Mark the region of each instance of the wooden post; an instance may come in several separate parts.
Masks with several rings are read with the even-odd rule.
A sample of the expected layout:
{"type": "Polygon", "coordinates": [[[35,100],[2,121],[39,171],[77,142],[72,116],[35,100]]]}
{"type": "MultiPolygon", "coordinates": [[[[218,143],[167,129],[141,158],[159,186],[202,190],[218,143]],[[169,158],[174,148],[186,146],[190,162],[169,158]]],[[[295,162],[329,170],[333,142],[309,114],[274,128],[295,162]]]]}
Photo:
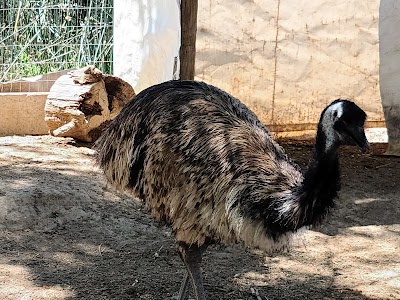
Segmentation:
{"type": "Polygon", "coordinates": [[[193,80],[195,73],[195,64],[196,42],[197,22],[198,0],[181,0],[181,36],[180,59],[180,80],[193,80]]]}

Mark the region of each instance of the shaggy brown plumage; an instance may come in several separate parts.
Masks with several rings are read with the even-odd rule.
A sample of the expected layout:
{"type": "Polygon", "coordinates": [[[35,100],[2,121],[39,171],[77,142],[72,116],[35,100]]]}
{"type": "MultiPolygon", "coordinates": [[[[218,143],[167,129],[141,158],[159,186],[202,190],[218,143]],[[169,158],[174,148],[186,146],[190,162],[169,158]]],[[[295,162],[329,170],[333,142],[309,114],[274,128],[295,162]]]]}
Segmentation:
{"type": "MultiPolygon", "coordinates": [[[[256,247],[269,252],[283,249],[289,244],[292,234],[302,227],[318,223],[332,206],[340,186],[337,150],[340,144],[355,144],[364,149],[367,145],[363,127],[366,116],[364,112],[352,102],[345,100],[336,100],[322,112],[318,130],[315,152],[304,177],[298,167],[287,156],[282,148],[272,139],[268,131],[252,112],[237,99],[217,88],[201,82],[185,81],[171,81],[150,87],[137,95],[134,101],[128,104],[97,141],[98,161],[107,178],[115,187],[132,193],[143,201],[145,206],[154,218],[172,226],[183,259],[188,267],[186,255],[192,249],[200,259],[196,262],[199,266],[204,245],[216,242],[226,244],[242,243],[247,247],[256,247]]],[[[206,299],[198,281],[194,283],[197,299],[206,299]]],[[[202,281],[194,275],[191,279],[202,281]]]]}

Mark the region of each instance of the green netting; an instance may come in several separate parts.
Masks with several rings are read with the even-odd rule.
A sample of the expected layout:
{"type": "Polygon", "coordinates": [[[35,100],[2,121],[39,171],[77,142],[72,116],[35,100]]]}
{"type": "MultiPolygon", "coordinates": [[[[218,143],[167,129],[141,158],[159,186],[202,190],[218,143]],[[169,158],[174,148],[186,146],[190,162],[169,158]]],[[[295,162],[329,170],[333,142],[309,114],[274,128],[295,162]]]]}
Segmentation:
{"type": "Polygon", "coordinates": [[[93,64],[105,73],[112,73],[113,15],[113,0],[77,0],[51,1],[47,0],[33,1],[0,0],[0,81],[7,81],[65,69],[93,64]]]}

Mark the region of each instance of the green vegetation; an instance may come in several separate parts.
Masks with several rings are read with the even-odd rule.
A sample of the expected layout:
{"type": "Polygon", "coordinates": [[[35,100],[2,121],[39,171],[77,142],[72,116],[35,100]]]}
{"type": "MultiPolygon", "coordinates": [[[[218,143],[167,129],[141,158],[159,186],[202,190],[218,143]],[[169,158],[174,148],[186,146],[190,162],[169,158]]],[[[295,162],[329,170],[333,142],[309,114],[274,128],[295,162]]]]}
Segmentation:
{"type": "Polygon", "coordinates": [[[44,0],[31,1],[27,0],[0,0],[0,81],[7,81],[23,77],[27,77],[65,69],[93,64],[105,73],[112,73],[113,11],[113,0],[64,0],[60,1],[44,0]]]}

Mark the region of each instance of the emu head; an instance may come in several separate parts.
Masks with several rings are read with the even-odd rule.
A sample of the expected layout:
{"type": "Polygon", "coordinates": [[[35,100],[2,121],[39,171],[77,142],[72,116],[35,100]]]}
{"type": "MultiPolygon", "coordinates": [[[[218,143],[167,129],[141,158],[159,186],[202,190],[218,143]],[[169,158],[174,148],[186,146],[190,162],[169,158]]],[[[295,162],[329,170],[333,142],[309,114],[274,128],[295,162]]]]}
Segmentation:
{"type": "Polygon", "coordinates": [[[334,101],[328,106],[325,109],[322,113],[318,128],[318,131],[324,133],[325,140],[325,150],[342,145],[351,145],[358,146],[361,151],[365,152],[369,147],[368,141],[365,135],[364,126],[366,118],[366,113],[359,107],[355,103],[348,100],[339,99],[334,101]]]}

